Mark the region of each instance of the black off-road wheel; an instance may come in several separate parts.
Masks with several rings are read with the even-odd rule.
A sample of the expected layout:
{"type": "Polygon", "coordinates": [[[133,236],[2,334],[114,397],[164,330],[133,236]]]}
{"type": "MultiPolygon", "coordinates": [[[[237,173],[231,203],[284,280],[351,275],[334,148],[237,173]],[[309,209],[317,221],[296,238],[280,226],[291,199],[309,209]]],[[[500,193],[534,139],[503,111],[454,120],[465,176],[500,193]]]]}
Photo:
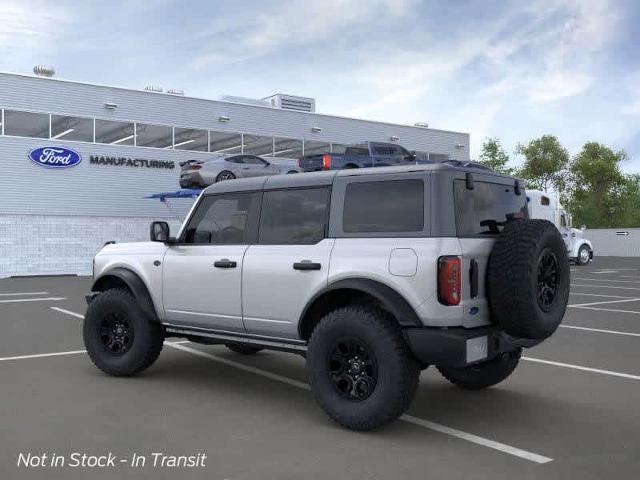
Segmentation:
{"type": "Polygon", "coordinates": [[[224,170],[218,174],[216,178],[216,182],[235,179],[236,177],[233,173],[227,170],[224,170]]]}
{"type": "Polygon", "coordinates": [[[137,373],[151,366],[158,357],[162,349],[164,340],[164,331],[160,324],[152,321],[143,313],[132,294],[126,289],[110,289],[98,295],[90,304],[85,315],[83,327],[83,340],[89,356],[93,363],[101,370],[113,376],[129,376],[137,373]]]}
{"type": "Polygon", "coordinates": [[[547,338],[555,332],[564,315],[569,295],[570,271],[566,247],[561,235],[555,226],[550,221],[534,219],[532,220],[514,220],[507,223],[497,240],[490,256],[488,268],[488,295],[493,319],[507,334],[521,339],[542,340],[547,338]]]}
{"type": "Polygon", "coordinates": [[[312,333],[307,353],[307,370],[312,392],[319,405],[338,424],[353,430],[369,430],[377,428],[396,419],[408,409],[416,391],[419,378],[419,366],[412,357],[394,319],[387,313],[377,308],[366,306],[348,306],[330,312],[321,320],[312,333]]]}
{"type": "Polygon", "coordinates": [[[252,355],[257,353],[263,350],[262,348],[248,345],[240,344],[226,344],[225,346],[232,352],[244,355],[252,355]]]}
{"type": "Polygon", "coordinates": [[[517,366],[519,362],[521,354],[521,348],[513,352],[504,353],[489,361],[461,368],[445,367],[437,367],[440,373],[449,381],[453,384],[465,390],[480,390],[498,384],[510,376],[517,366]]]}

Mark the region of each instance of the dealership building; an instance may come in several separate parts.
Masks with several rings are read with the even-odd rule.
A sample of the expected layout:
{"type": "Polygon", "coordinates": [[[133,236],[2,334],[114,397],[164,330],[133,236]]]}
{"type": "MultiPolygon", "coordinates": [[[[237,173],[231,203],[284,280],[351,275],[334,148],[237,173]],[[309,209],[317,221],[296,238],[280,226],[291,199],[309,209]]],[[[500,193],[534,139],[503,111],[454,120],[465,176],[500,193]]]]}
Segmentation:
{"type": "MultiPolygon", "coordinates": [[[[314,99],[279,94],[260,100],[232,97],[213,100],[190,97],[177,90],[161,91],[157,86],[138,90],[55,79],[47,76],[0,73],[0,180],[2,200],[0,204],[0,277],[28,275],[68,274],[90,274],[92,256],[107,241],[139,241],[147,239],[149,223],[154,220],[168,220],[175,229],[193,200],[187,199],[167,201],[145,198],[154,193],[179,190],[180,161],[205,160],[216,154],[247,153],[276,158],[297,158],[305,154],[343,151],[346,145],[367,140],[396,143],[421,153],[422,158],[469,160],[469,134],[433,129],[423,124],[411,126],[355,119],[316,113],[314,99]]],[[[52,74],[44,68],[37,73],[52,74]]]]}

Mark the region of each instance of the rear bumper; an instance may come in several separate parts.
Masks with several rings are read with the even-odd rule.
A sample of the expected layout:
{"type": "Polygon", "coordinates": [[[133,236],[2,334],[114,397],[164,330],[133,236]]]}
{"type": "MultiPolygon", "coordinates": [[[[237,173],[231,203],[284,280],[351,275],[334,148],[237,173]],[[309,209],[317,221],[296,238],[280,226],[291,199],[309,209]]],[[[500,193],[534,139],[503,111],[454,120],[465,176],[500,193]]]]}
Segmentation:
{"type": "Polygon", "coordinates": [[[462,367],[490,360],[503,353],[515,351],[520,347],[517,343],[495,327],[483,327],[474,329],[456,328],[408,328],[403,330],[405,339],[415,357],[425,365],[434,365],[452,367],[462,367]]]}
{"type": "Polygon", "coordinates": [[[189,172],[181,174],[180,179],[180,184],[181,188],[200,187],[204,185],[203,179],[199,172],[189,172]]]}

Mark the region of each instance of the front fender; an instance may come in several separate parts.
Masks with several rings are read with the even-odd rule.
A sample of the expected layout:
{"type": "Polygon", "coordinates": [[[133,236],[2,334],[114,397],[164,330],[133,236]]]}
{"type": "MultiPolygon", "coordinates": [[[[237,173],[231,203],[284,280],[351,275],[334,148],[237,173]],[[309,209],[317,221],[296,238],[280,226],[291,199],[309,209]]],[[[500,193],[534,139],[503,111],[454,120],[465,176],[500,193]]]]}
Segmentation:
{"type": "Polygon", "coordinates": [[[159,317],[152,300],[151,296],[147,287],[143,280],[134,272],[124,267],[116,267],[103,272],[94,282],[91,289],[92,292],[101,292],[113,287],[120,286],[123,282],[132,293],[145,315],[152,321],[158,321],[159,317]]]}

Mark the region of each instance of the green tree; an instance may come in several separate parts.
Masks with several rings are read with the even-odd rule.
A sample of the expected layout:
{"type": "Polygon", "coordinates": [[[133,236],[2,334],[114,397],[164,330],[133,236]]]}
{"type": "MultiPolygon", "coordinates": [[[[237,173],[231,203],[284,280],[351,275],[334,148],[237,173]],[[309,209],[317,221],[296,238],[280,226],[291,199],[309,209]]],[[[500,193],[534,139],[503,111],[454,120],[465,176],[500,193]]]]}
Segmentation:
{"type": "Polygon", "coordinates": [[[530,141],[526,144],[519,144],[516,150],[518,154],[522,154],[525,158],[524,164],[517,174],[527,181],[527,186],[530,188],[540,189],[546,192],[551,187],[560,194],[565,190],[567,183],[567,174],[566,169],[569,162],[569,153],[560,143],[556,137],[552,135],[544,135],[530,141]]]}
{"type": "Polygon", "coordinates": [[[499,173],[511,175],[513,173],[513,169],[506,166],[510,159],[509,156],[503,148],[499,139],[495,137],[491,137],[486,139],[482,146],[482,151],[479,157],[479,162],[494,170],[499,173]]]}
{"type": "Polygon", "coordinates": [[[572,160],[570,168],[572,184],[569,204],[576,224],[585,224],[591,227],[625,227],[640,226],[640,214],[638,210],[640,203],[640,175],[625,175],[620,168],[620,163],[626,160],[628,155],[623,151],[614,151],[610,148],[597,142],[589,142],[584,145],[582,149],[572,160]]]}

